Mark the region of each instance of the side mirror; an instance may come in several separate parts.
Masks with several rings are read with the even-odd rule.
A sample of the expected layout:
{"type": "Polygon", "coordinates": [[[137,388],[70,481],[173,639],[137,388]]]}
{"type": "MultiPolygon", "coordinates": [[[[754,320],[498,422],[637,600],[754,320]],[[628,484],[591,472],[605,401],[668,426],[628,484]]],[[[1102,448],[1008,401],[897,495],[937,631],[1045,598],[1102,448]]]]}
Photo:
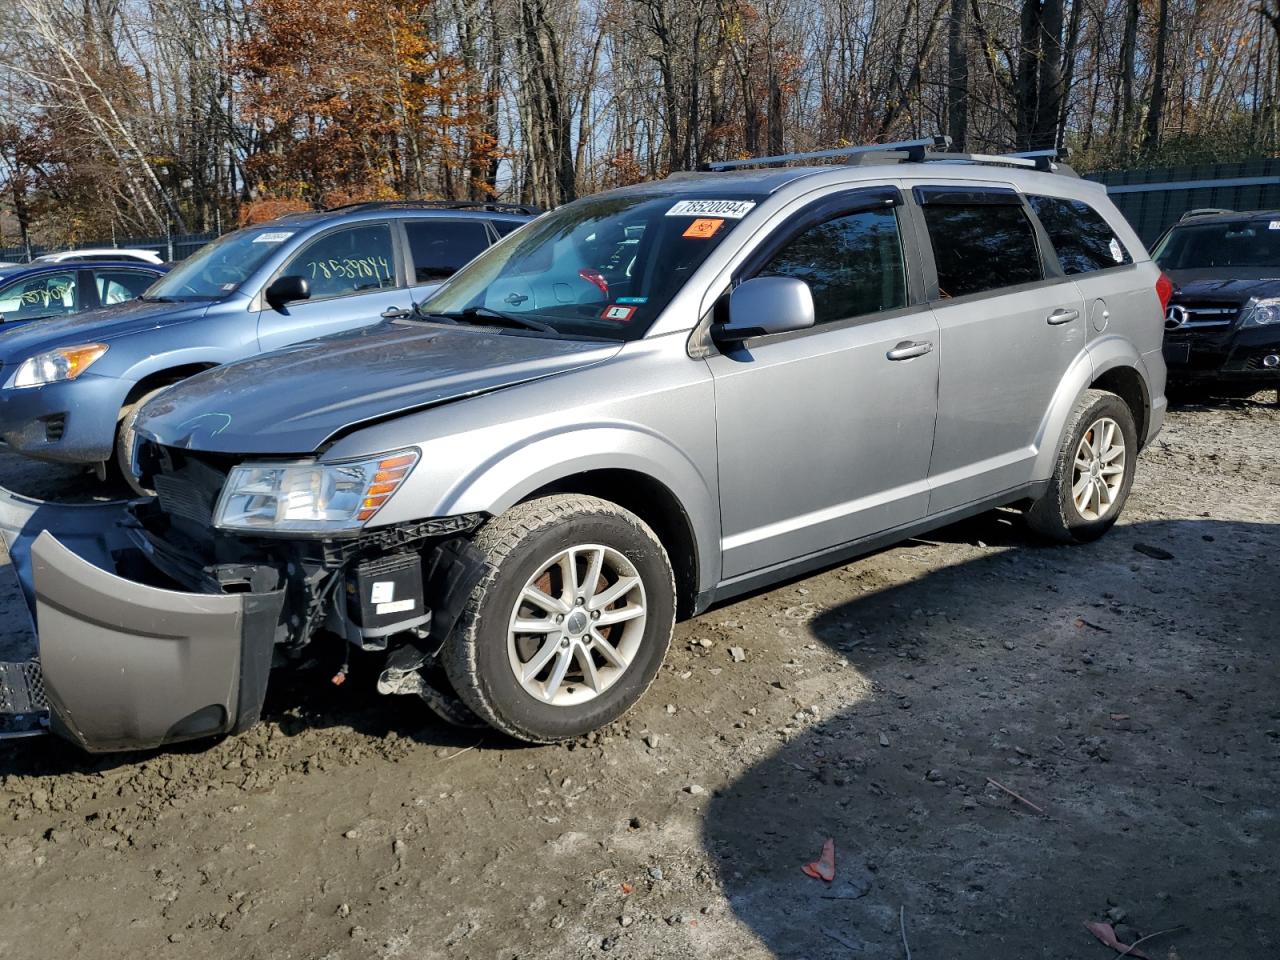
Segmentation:
{"type": "Polygon", "coordinates": [[[277,309],[289,303],[309,299],[311,293],[307,279],[299,276],[287,275],[276,278],[266,289],[264,295],[265,299],[270,306],[277,309]]]}
{"type": "Polygon", "coordinates": [[[712,327],[712,337],[719,342],[738,342],[755,337],[809,328],[815,324],[815,310],[809,286],[803,281],[789,277],[758,277],[743,282],[731,292],[728,305],[728,320],[712,327]]]}

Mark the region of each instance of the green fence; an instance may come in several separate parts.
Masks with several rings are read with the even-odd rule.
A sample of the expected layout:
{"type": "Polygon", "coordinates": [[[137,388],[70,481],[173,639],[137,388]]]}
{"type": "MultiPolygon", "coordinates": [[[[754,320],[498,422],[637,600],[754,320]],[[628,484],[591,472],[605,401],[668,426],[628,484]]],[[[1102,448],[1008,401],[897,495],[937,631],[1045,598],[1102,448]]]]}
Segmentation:
{"type": "Polygon", "coordinates": [[[1145,244],[1151,246],[1165,230],[1189,210],[1201,208],[1222,208],[1234,210],[1280,210],[1280,158],[1251,161],[1141,170],[1109,171],[1089,174],[1087,178],[1107,185],[1109,196],[1130,222],[1145,244]]]}

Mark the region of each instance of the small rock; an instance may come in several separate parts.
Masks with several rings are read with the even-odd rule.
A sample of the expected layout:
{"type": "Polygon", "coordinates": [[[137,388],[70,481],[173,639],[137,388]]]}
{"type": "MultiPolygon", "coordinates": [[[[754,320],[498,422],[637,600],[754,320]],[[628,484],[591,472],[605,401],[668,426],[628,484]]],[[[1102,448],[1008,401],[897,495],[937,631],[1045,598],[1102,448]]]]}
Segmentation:
{"type": "Polygon", "coordinates": [[[697,784],[690,784],[684,788],[686,792],[693,796],[698,796],[704,794],[705,792],[704,788],[697,784]]]}
{"type": "Polygon", "coordinates": [[[668,715],[674,715],[676,712],[676,706],[673,704],[666,704],[665,710],[668,715]]]}
{"type": "Polygon", "coordinates": [[[656,749],[660,740],[659,734],[654,733],[650,733],[643,738],[646,745],[651,749],[656,749]]]}
{"type": "Polygon", "coordinates": [[[1162,560],[1170,560],[1175,557],[1172,553],[1159,547],[1143,543],[1135,543],[1132,548],[1138,552],[1155,559],[1162,560]]]}
{"type": "Polygon", "coordinates": [[[1007,650],[1012,651],[1016,649],[1015,643],[1007,640],[1003,642],[1003,647],[1007,650]]]}
{"type": "Polygon", "coordinates": [[[405,854],[407,847],[406,842],[398,838],[393,841],[392,847],[393,853],[396,857],[401,857],[405,854]]]}
{"type": "Polygon", "coordinates": [[[360,834],[356,829],[351,829],[343,833],[344,838],[351,840],[359,839],[360,834]]]}
{"type": "Polygon", "coordinates": [[[663,880],[663,872],[661,867],[655,865],[648,868],[648,874],[650,878],[656,881],[660,881],[663,880]]]}
{"type": "Polygon", "coordinates": [[[975,809],[979,806],[977,800],[971,796],[967,796],[963,799],[962,804],[963,808],[969,810],[975,809]]]}
{"type": "Polygon", "coordinates": [[[341,903],[337,909],[337,915],[344,918],[349,916],[350,912],[350,906],[346,903],[341,903]]]}
{"type": "Polygon", "coordinates": [[[744,662],[747,657],[743,648],[735,646],[736,647],[730,647],[728,652],[733,662],[744,662]]]}
{"type": "Polygon", "coordinates": [[[184,940],[184,934],[180,932],[176,932],[169,934],[167,938],[168,942],[175,944],[180,943],[184,940]]]}
{"type": "Polygon", "coordinates": [[[630,926],[634,922],[634,918],[628,915],[623,915],[619,917],[619,923],[621,927],[625,928],[630,926]]]}
{"type": "Polygon", "coordinates": [[[1123,922],[1127,916],[1127,911],[1118,906],[1113,906],[1107,910],[1106,915],[1113,924],[1118,924],[1123,922]]]}
{"type": "Polygon", "coordinates": [[[617,938],[612,936],[606,937],[601,941],[600,949],[604,952],[610,951],[617,944],[617,938]]]}
{"type": "Polygon", "coordinates": [[[878,737],[880,746],[883,747],[887,747],[890,745],[888,736],[884,732],[880,732],[878,737]]]}

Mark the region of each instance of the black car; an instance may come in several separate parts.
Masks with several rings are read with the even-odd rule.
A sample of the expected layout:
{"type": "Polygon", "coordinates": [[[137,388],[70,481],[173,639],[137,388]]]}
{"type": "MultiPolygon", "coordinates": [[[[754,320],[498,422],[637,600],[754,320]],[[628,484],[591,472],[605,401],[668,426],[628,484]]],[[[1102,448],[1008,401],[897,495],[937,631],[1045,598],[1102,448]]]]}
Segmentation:
{"type": "Polygon", "coordinates": [[[1166,313],[1165,354],[1170,385],[1175,388],[1198,388],[1222,396],[1249,396],[1268,387],[1280,390],[1280,210],[1245,212],[1219,211],[1191,212],[1166,233],[1154,250],[1153,257],[1176,285],[1166,313]]]}

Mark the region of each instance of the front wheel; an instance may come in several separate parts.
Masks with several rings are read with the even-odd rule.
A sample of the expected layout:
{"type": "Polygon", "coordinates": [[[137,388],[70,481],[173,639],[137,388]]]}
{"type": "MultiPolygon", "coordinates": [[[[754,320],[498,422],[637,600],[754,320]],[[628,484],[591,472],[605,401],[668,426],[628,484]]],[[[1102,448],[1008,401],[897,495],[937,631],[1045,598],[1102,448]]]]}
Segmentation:
{"type": "Polygon", "coordinates": [[[136,495],[143,496],[155,496],[154,491],[144,487],[135,473],[133,459],[136,442],[135,425],[142,408],[153,398],[165,389],[168,385],[149,391],[124,407],[120,412],[113,455],[112,465],[117,476],[125,482],[136,495]]]}
{"type": "Polygon", "coordinates": [[[485,574],[472,593],[458,627],[443,651],[444,668],[459,697],[480,717],[507,734],[530,742],[550,742],[579,736],[615,720],[635,704],[653,680],[665,656],[674,626],[675,592],[671,564],[661,543],[644,521],[615,504],[594,497],[567,495],[542,498],[518,505],[477,532],[475,544],[485,556],[485,574]]]}
{"type": "Polygon", "coordinates": [[[1138,451],[1137,432],[1133,416],[1127,404],[1118,395],[1098,390],[1087,390],[1068,421],[1049,488],[1028,510],[1026,518],[1030,527],[1045,536],[1060,542],[1087,542],[1102,536],[1119,518],[1133,481],[1138,451]]]}

